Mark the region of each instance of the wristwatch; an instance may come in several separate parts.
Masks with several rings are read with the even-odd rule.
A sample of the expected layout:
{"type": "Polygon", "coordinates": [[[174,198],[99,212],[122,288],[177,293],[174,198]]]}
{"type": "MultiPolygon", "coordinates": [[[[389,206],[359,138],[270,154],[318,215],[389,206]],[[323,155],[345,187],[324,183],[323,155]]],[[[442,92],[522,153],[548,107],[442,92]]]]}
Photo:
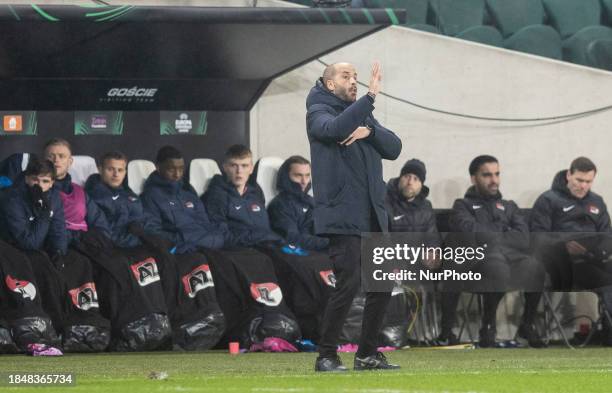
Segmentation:
{"type": "Polygon", "coordinates": [[[367,95],[372,98],[372,99],[374,102],[376,98],[376,94],[372,93],[373,92],[368,91],[367,95]]]}
{"type": "Polygon", "coordinates": [[[369,133],[368,138],[373,137],[375,132],[374,126],[373,128],[371,125],[367,124],[366,123],[365,127],[370,130],[370,135],[369,133]]]}

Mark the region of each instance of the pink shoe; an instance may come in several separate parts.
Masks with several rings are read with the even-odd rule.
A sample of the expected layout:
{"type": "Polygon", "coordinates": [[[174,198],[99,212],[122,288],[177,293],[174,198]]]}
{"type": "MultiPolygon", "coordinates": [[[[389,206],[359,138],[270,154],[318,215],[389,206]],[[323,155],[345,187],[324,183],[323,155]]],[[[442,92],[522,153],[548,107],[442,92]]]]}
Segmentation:
{"type": "Polygon", "coordinates": [[[33,356],[62,356],[63,354],[61,350],[57,348],[43,344],[36,343],[34,344],[28,344],[27,346],[26,353],[33,356]]]}
{"type": "Polygon", "coordinates": [[[348,353],[353,353],[357,352],[358,346],[358,345],[352,343],[349,343],[345,344],[338,346],[337,352],[348,353]]]}
{"type": "Polygon", "coordinates": [[[266,337],[262,343],[256,343],[252,344],[250,348],[250,352],[298,352],[297,348],[290,343],[283,339],[275,337],[266,337]]]}

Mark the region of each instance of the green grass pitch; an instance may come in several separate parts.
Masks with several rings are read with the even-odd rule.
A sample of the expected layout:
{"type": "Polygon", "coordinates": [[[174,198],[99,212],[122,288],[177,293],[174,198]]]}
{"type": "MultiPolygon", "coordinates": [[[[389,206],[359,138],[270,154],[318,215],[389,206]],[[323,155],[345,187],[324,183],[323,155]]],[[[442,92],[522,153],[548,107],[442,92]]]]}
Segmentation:
{"type": "MultiPolygon", "coordinates": [[[[76,387],[9,387],[5,382],[0,388],[0,392],[37,392],[41,393],[62,392],[72,393],[123,392],[133,393],[148,392],[260,392],[264,393],[337,392],[391,393],[410,392],[420,393],[449,392],[532,392],[536,393],[589,392],[612,393],[612,349],[594,348],[573,350],[561,348],[539,350],[525,349],[432,350],[428,349],[409,349],[388,353],[388,359],[403,366],[400,371],[380,372],[350,372],[342,374],[319,374],[312,371],[316,353],[279,354],[251,353],[233,356],[221,351],[201,352],[108,353],[87,355],[83,354],[70,354],[60,358],[35,358],[22,355],[0,356],[0,375],[12,372],[73,372],[76,376],[76,387]],[[152,373],[167,373],[167,379],[149,379],[152,373]]],[[[342,354],[344,364],[352,366],[353,354],[342,354]]]]}

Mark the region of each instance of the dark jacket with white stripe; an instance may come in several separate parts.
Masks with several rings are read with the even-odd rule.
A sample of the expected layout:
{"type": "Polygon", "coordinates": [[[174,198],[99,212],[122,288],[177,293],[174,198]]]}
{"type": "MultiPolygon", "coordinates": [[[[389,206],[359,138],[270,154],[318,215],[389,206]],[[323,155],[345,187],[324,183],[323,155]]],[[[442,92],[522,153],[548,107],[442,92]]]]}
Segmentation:
{"type": "Polygon", "coordinates": [[[388,181],[385,202],[389,217],[389,232],[437,232],[436,219],[431,203],[427,198],[429,194],[429,188],[423,185],[420,193],[411,201],[407,201],[399,188],[399,178],[394,178],[388,181]]]}

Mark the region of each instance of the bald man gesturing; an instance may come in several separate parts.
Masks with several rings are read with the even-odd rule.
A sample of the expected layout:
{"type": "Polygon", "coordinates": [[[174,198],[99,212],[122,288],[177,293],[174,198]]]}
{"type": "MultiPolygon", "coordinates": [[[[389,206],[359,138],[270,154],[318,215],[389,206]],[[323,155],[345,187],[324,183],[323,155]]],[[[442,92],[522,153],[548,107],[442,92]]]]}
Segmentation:
{"type": "MultiPolygon", "coordinates": [[[[384,207],[385,184],[382,177],[382,159],[396,160],[401,150],[401,141],[394,133],[381,125],[372,114],[382,78],[380,63],[376,62],[372,67],[368,93],[357,100],[357,74],[354,66],[348,63],[338,63],[328,66],[309,94],[306,102],[307,110],[307,131],[311,150],[313,187],[315,202],[314,219],[316,233],[330,238],[329,250],[336,277],[336,287],[330,297],[323,316],[318,356],[315,366],[315,371],[346,371],[336,351],[340,333],[352,301],[360,286],[360,261],[361,233],[387,231],[387,217],[384,207]]],[[[390,298],[390,292],[369,292],[366,298],[359,349],[355,356],[354,370],[383,369],[394,369],[400,367],[388,363],[384,355],[376,350],[385,310],[390,298]]]]}

